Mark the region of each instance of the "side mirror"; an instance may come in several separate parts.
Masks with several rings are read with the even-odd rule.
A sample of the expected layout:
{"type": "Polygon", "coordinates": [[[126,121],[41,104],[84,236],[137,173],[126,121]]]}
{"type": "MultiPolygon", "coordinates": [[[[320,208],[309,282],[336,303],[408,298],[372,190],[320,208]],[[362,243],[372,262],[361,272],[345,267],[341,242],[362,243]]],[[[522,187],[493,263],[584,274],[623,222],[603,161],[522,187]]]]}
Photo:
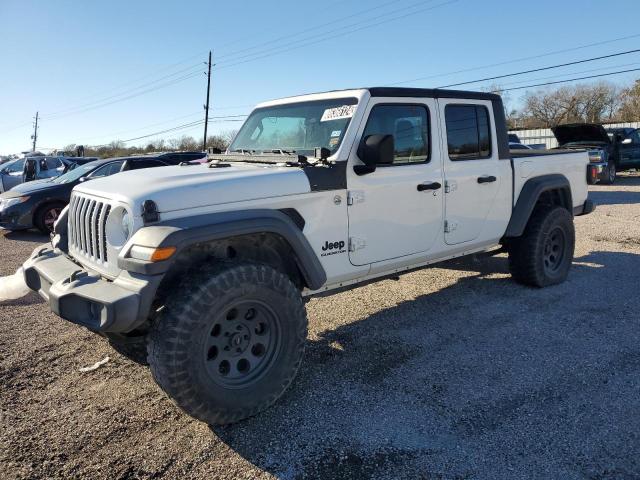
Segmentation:
{"type": "Polygon", "coordinates": [[[626,138],[621,141],[622,146],[623,145],[628,145],[633,143],[632,139],[630,138],[626,138]]]}
{"type": "Polygon", "coordinates": [[[354,172],[358,175],[362,175],[375,172],[377,165],[392,164],[394,157],[394,139],[392,135],[377,134],[366,136],[358,149],[358,156],[365,165],[354,165],[354,172]]]}

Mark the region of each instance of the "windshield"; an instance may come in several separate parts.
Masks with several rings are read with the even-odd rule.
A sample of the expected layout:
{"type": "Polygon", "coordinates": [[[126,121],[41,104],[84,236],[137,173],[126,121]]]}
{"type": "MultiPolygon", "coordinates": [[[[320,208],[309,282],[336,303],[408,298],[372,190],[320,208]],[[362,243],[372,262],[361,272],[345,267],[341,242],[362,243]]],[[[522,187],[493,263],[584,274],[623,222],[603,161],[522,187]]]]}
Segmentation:
{"type": "Polygon", "coordinates": [[[336,152],[344,136],[357,105],[357,98],[343,98],[299,103],[260,108],[253,111],[244,124],[229,148],[230,152],[245,151],[262,153],[280,150],[305,155],[313,155],[315,148],[322,147],[327,148],[332,154],[336,152]]]}
{"type": "Polygon", "coordinates": [[[65,184],[77,180],[83,176],[85,176],[97,167],[93,162],[87,164],[78,166],[72,170],[55,178],[51,180],[54,183],[61,184],[65,184]]]}
{"type": "Polygon", "coordinates": [[[7,163],[3,166],[2,171],[9,173],[11,173],[22,172],[24,167],[25,159],[23,158],[21,159],[14,160],[12,161],[7,163]]]}

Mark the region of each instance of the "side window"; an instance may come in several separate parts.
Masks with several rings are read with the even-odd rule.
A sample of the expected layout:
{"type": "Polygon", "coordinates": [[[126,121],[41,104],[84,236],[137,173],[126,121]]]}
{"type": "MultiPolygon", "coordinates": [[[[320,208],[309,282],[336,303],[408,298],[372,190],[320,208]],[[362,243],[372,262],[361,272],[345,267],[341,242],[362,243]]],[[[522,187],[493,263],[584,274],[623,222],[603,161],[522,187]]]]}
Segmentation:
{"type": "Polygon", "coordinates": [[[370,135],[381,134],[393,134],[395,147],[393,164],[402,164],[428,162],[430,150],[429,139],[429,115],[426,107],[421,105],[376,105],[371,110],[362,138],[370,135]]]}
{"type": "Polygon", "coordinates": [[[90,175],[91,178],[96,178],[100,177],[109,176],[119,172],[122,165],[122,161],[117,161],[119,162],[114,162],[104,165],[93,172],[90,175]]]}
{"type": "Polygon", "coordinates": [[[630,135],[631,140],[632,139],[633,142],[637,147],[639,143],[640,145],[640,130],[634,130],[630,135]]]}
{"type": "Polygon", "coordinates": [[[486,107],[478,105],[447,105],[445,109],[445,117],[449,158],[454,161],[487,158],[491,156],[491,142],[489,113],[486,107]]]}
{"type": "Polygon", "coordinates": [[[63,167],[62,161],[56,158],[48,157],[46,160],[47,166],[49,170],[54,170],[63,167]]]}
{"type": "Polygon", "coordinates": [[[132,161],[130,168],[131,170],[149,168],[156,167],[165,166],[166,164],[157,160],[147,159],[142,160],[132,161]]]}
{"type": "Polygon", "coordinates": [[[7,171],[10,173],[22,172],[24,168],[25,161],[23,160],[19,160],[21,161],[17,161],[8,167],[7,166],[7,171]]]}

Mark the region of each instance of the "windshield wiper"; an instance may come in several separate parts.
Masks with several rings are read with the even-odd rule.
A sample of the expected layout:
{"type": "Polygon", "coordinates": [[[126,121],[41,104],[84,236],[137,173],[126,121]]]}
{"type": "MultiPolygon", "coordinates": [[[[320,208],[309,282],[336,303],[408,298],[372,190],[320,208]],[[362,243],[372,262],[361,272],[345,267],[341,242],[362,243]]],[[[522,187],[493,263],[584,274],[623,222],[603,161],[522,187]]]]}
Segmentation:
{"type": "Polygon", "coordinates": [[[246,149],[241,148],[232,150],[231,149],[231,153],[239,153],[245,155],[250,155],[256,152],[256,150],[246,149]]]}

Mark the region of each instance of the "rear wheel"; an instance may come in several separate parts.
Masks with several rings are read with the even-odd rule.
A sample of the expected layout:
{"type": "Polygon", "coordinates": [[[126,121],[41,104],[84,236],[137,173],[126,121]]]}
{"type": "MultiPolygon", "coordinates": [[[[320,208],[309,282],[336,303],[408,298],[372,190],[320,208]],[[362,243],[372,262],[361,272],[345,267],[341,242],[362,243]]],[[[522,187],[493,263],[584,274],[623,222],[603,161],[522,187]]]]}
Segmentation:
{"type": "Polygon", "coordinates": [[[511,241],[508,248],[509,252],[509,265],[512,276],[516,282],[531,286],[543,287],[563,282],[567,277],[573,258],[575,243],[575,234],[572,216],[564,207],[553,207],[536,209],[529,221],[522,236],[511,241]]]}
{"type": "Polygon", "coordinates": [[[614,162],[609,162],[608,165],[605,178],[601,181],[602,184],[606,184],[609,185],[614,183],[616,179],[617,173],[617,171],[616,166],[614,162]]]}
{"type": "Polygon", "coordinates": [[[156,381],[175,403],[192,416],[210,424],[227,424],[252,416],[274,403],[284,392],[295,376],[302,359],[307,330],[307,317],[299,290],[287,276],[266,265],[247,263],[229,263],[211,267],[193,275],[187,275],[175,299],[169,302],[152,326],[149,338],[148,357],[152,373],[156,381]]]}
{"type": "Polygon", "coordinates": [[[34,224],[42,233],[47,234],[52,233],[54,225],[65,205],[57,202],[55,203],[50,203],[43,206],[38,209],[34,217],[34,224]]]}

